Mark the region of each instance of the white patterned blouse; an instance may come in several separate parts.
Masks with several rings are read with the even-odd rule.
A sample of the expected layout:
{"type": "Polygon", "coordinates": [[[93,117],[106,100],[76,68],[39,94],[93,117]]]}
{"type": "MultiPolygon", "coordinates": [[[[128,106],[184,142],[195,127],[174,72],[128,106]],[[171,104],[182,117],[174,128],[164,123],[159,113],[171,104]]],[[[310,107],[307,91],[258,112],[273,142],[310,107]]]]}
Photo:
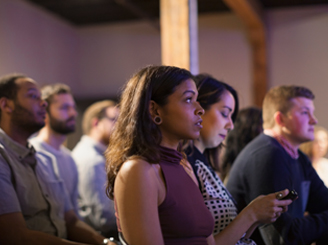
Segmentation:
{"type": "MultiPolygon", "coordinates": [[[[202,194],[206,205],[213,216],[215,221],[214,230],[214,235],[220,232],[227,226],[228,226],[237,215],[237,210],[236,206],[232,197],[217,174],[209,164],[205,156],[194,146],[193,149],[189,148],[186,151],[187,157],[189,162],[193,168],[195,174],[198,181],[200,190],[202,194]]],[[[256,244],[253,240],[242,237],[237,243],[237,245],[243,245],[247,244],[256,245],[256,244]]]]}

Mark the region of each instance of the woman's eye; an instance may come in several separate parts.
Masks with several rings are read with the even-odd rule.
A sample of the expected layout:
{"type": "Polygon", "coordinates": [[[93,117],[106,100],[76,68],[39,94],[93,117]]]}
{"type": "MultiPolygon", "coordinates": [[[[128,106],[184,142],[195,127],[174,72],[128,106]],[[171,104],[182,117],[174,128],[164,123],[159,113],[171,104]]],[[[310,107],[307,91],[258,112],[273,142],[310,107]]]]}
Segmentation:
{"type": "Polygon", "coordinates": [[[221,113],[221,114],[224,118],[228,118],[229,115],[225,113],[221,113]]]}
{"type": "Polygon", "coordinates": [[[187,98],[186,101],[188,103],[190,103],[192,100],[191,96],[190,98],[187,98]]]}
{"type": "Polygon", "coordinates": [[[30,97],[30,98],[34,99],[38,99],[39,97],[39,96],[35,94],[31,94],[30,97]]]}
{"type": "Polygon", "coordinates": [[[65,111],[69,109],[69,107],[65,106],[64,106],[60,108],[61,110],[65,110],[65,111]]]}

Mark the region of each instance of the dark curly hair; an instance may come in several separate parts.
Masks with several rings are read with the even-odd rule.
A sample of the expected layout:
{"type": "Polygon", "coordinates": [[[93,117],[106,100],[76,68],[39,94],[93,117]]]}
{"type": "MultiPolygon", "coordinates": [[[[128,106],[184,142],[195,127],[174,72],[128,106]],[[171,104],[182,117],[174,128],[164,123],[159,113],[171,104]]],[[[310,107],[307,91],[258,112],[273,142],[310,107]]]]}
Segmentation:
{"type": "Polygon", "coordinates": [[[122,94],[121,100],[119,104],[120,112],[116,125],[112,134],[110,143],[106,152],[106,156],[107,160],[106,167],[108,182],[106,190],[108,197],[113,198],[114,183],[117,175],[123,163],[128,160],[134,158],[141,158],[145,159],[150,163],[159,163],[160,157],[159,146],[162,138],[160,129],[152,120],[149,110],[149,104],[151,100],[155,101],[158,105],[163,106],[168,102],[168,98],[182,82],[188,79],[194,79],[193,75],[187,70],[171,66],[147,66],[135,74],[127,83],[122,94]]]}

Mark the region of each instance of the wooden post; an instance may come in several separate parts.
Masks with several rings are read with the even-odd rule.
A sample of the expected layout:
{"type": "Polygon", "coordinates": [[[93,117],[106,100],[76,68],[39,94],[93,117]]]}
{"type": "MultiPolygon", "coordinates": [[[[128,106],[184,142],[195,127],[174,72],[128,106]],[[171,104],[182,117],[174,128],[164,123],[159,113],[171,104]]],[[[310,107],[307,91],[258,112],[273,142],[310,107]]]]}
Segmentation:
{"type": "Polygon", "coordinates": [[[160,0],[160,14],[161,36],[162,58],[162,64],[176,66],[190,70],[193,74],[197,74],[199,72],[198,53],[198,39],[197,35],[198,31],[197,20],[197,0],[160,0]]]}
{"type": "Polygon", "coordinates": [[[251,46],[252,51],[253,73],[253,92],[254,104],[260,107],[262,106],[263,99],[266,93],[267,89],[267,76],[266,35],[266,30],[264,22],[262,16],[262,10],[258,1],[254,0],[223,0],[242,20],[245,24],[247,28],[251,46]]]}

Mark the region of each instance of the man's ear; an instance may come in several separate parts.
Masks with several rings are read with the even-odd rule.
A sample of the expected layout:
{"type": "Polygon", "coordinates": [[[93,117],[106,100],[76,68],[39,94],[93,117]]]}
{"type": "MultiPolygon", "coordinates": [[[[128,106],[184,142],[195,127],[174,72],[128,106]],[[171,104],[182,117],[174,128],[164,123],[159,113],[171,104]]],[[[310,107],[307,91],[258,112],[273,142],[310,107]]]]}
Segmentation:
{"type": "Polygon", "coordinates": [[[155,101],[151,100],[150,99],[149,106],[149,112],[151,116],[152,120],[153,119],[157,116],[159,116],[158,110],[159,106],[158,105],[155,101]]]}
{"type": "Polygon", "coordinates": [[[98,118],[94,117],[93,119],[92,117],[91,123],[92,127],[93,127],[97,126],[100,120],[98,118]]]}
{"type": "Polygon", "coordinates": [[[9,100],[9,99],[5,97],[1,97],[3,98],[0,98],[0,105],[1,111],[9,113],[13,113],[12,112],[14,109],[14,104],[13,100],[9,100]]]}
{"type": "Polygon", "coordinates": [[[281,126],[281,127],[285,126],[285,116],[282,112],[278,111],[276,112],[275,112],[274,116],[275,124],[281,126]]]}

